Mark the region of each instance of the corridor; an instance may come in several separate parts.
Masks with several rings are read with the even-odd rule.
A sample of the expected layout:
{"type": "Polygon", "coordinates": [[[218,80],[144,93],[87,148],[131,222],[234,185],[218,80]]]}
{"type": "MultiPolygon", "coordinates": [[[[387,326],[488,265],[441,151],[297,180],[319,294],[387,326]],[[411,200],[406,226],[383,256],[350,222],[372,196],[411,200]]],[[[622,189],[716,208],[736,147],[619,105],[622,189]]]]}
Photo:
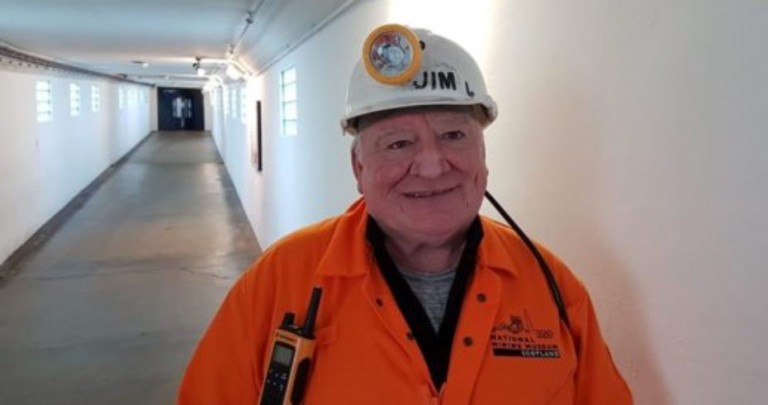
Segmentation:
{"type": "Polygon", "coordinates": [[[0,404],[171,404],[188,358],[229,286],[261,251],[211,137],[208,132],[155,132],[134,152],[46,242],[19,264],[0,286],[0,404]]]}
{"type": "MultiPolygon", "coordinates": [[[[463,288],[428,296],[434,314],[456,319],[455,341],[432,363],[453,366],[440,390],[425,377],[407,378],[431,367],[411,346],[418,337],[404,315],[418,310],[395,308],[393,289],[376,291],[370,316],[350,317],[341,291],[357,282],[318,279],[325,289],[316,324],[317,338],[307,393],[329,391],[344,398],[311,405],[384,402],[399,389],[390,376],[421,385],[401,388],[422,398],[392,403],[504,404],[481,393],[488,388],[521,405],[557,402],[547,396],[606,387],[588,367],[604,365],[585,344],[604,341],[614,362],[638,405],[766,404],[768,319],[761,310],[768,281],[768,135],[768,0],[593,1],[411,0],[0,0],[0,405],[173,404],[190,357],[231,286],[255,258],[288,245],[301,270],[281,264],[278,271],[316,271],[314,243],[348,242],[350,255],[333,256],[338,273],[366,274],[354,260],[363,252],[376,259],[362,233],[327,234],[301,230],[346,213],[362,199],[370,217],[383,225],[385,253],[415,256],[389,266],[412,271],[458,269],[459,257],[455,222],[480,205],[479,214],[497,222],[503,218],[490,202],[479,204],[471,197],[487,190],[533,240],[559,259],[529,285],[521,264],[532,257],[509,246],[478,247],[474,267],[494,267],[492,280],[520,288],[496,300],[489,290],[472,295],[477,272],[463,288]],[[460,120],[408,118],[390,127],[373,124],[419,107],[418,114],[469,105],[484,134],[479,148],[474,128],[447,128],[460,120]],[[579,356],[528,358],[504,345],[513,342],[579,356]],[[527,378],[496,379],[512,361],[522,377],[543,375],[542,385],[527,378]],[[457,358],[482,351],[487,355],[474,373],[457,358]],[[386,321],[393,342],[358,320],[386,321]],[[360,381],[382,385],[350,392],[345,370],[360,381]],[[553,290],[570,271],[583,287],[553,290]],[[461,400],[430,398],[429,394],[462,392],[475,390],[461,400]],[[542,400],[526,400],[520,392],[539,388],[542,400]],[[476,314],[496,315],[479,329],[476,314]],[[550,317],[550,325],[535,314],[540,306],[550,317]],[[306,244],[284,243],[310,234],[306,244]],[[553,315],[568,315],[570,326],[558,321],[553,315]],[[463,200],[449,206],[454,189],[463,200]],[[331,373],[314,373],[324,361],[331,373]],[[349,338],[366,350],[352,351],[349,338]],[[463,302],[450,291],[465,291],[463,302]]],[[[193,385],[210,391],[190,393],[191,404],[239,403],[265,392],[267,368],[276,321],[289,311],[304,320],[306,286],[272,282],[278,277],[243,290],[275,292],[245,309],[272,310],[270,328],[258,327],[265,316],[227,323],[193,385]],[[231,333],[245,324],[251,334],[231,333]]],[[[447,277],[417,283],[444,291],[447,277]]],[[[384,273],[368,267],[369,282],[384,273]]],[[[624,402],[590,399],[600,405],[624,402]]]]}

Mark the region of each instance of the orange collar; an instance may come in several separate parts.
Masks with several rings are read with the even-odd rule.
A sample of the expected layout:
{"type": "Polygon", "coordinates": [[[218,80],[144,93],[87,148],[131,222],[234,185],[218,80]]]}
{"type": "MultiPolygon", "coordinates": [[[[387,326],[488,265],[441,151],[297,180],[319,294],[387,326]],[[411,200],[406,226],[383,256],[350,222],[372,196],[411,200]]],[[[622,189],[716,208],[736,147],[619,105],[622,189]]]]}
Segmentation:
{"type": "MultiPolygon", "coordinates": [[[[337,222],[325,253],[319,263],[317,271],[317,276],[338,277],[353,277],[366,275],[375,262],[372,251],[365,237],[365,231],[368,217],[367,208],[364,199],[360,198],[351,205],[344,214],[336,218],[337,222]]],[[[513,275],[517,275],[517,270],[513,264],[512,246],[507,246],[509,239],[504,237],[504,233],[509,232],[515,234],[512,230],[488,218],[481,216],[484,235],[478,250],[478,264],[482,267],[487,267],[507,272],[513,275]]]]}

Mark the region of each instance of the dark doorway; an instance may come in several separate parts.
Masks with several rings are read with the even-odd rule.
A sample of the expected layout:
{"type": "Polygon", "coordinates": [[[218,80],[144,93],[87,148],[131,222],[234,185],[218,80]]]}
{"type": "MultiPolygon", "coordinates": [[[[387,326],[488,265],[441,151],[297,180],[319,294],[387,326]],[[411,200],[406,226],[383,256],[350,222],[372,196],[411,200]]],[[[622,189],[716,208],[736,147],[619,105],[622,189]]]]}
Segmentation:
{"type": "Polygon", "coordinates": [[[158,90],[158,124],[159,130],[193,130],[200,131],[204,130],[203,96],[199,89],[170,88],[159,87],[158,90]]]}

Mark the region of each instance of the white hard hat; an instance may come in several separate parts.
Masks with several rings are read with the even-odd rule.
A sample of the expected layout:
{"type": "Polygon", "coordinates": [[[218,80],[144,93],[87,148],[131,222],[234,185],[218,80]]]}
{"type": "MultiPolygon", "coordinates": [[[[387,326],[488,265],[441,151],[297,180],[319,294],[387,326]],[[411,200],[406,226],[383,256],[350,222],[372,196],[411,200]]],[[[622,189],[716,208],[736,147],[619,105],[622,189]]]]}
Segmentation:
{"type": "Polygon", "coordinates": [[[390,24],[375,29],[365,42],[362,59],[355,66],[348,85],[346,100],[346,113],[341,122],[343,130],[353,135],[357,133],[356,119],[367,114],[409,107],[449,105],[481,105],[487,117],[486,125],[491,123],[497,116],[497,106],[489,94],[479,68],[470,55],[455,42],[423,29],[410,29],[402,25],[390,24]]]}

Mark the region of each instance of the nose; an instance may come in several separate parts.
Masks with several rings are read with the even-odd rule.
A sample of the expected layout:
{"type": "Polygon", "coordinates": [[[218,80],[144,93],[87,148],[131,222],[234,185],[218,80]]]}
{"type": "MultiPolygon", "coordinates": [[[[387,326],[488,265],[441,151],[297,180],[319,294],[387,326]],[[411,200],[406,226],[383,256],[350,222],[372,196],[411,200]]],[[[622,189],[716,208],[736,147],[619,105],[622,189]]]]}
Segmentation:
{"type": "Polygon", "coordinates": [[[435,178],[439,177],[446,172],[450,170],[450,166],[444,151],[433,133],[422,134],[420,141],[417,146],[411,167],[410,174],[416,176],[424,178],[435,178]]]}

